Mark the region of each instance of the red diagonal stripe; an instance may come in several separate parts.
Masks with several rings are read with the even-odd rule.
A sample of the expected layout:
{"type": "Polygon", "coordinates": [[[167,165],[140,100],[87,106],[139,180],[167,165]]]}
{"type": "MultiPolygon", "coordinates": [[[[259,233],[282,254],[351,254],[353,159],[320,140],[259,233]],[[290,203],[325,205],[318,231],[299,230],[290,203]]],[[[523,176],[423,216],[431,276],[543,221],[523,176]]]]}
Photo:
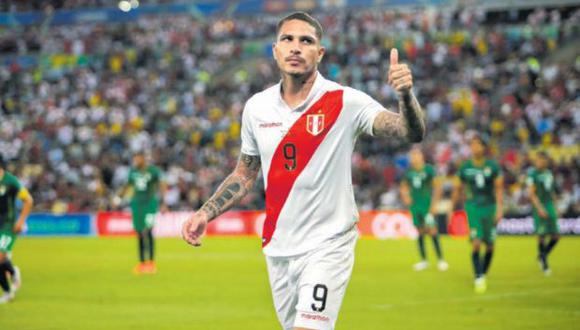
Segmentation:
{"type": "Polygon", "coordinates": [[[277,147],[272,159],[268,175],[268,179],[266,193],[266,218],[263,229],[262,246],[266,246],[270,241],[276,228],[277,222],[281,211],[298,176],[300,175],[327,134],[333,126],[341,112],[343,105],[343,90],[326,92],[319,100],[298,119],[290,129],[277,147]],[[324,129],[317,135],[313,135],[307,132],[307,117],[312,114],[324,114],[324,129]],[[285,166],[292,163],[284,156],[284,145],[293,144],[296,148],[296,167],[292,170],[287,170],[285,166]]]}

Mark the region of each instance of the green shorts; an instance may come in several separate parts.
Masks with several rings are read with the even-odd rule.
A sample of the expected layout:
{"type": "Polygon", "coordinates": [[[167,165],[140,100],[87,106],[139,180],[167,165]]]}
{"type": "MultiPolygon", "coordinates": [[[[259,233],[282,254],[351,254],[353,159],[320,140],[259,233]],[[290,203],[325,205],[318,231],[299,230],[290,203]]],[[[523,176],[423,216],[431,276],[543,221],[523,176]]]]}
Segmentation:
{"type": "Polygon", "coordinates": [[[418,228],[432,228],[436,227],[436,223],[434,217],[430,214],[429,213],[429,209],[427,208],[416,208],[412,207],[411,206],[410,211],[412,215],[413,221],[414,226],[418,228]]]}
{"type": "Polygon", "coordinates": [[[0,253],[4,253],[8,254],[12,252],[13,247],[16,240],[17,236],[13,231],[11,227],[10,229],[4,229],[0,230],[0,253]]]}
{"type": "Polygon", "coordinates": [[[536,235],[555,235],[559,234],[559,227],[557,214],[554,205],[550,203],[543,206],[548,214],[548,218],[541,218],[535,208],[533,210],[533,215],[536,235]]]}
{"type": "Polygon", "coordinates": [[[495,243],[496,235],[495,219],[496,211],[496,204],[488,205],[481,205],[466,203],[465,208],[470,229],[470,239],[473,240],[477,239],[484,242],[491,244],[495,243]]]}
{"type": "Polygon", "coordinates": [[[134,231],[139,232],[153,228],[155,221],[155,216],[158,211],[158,205],[157,201],[142,202],[134,201],[131,204],[132,216],[134,231]]]}

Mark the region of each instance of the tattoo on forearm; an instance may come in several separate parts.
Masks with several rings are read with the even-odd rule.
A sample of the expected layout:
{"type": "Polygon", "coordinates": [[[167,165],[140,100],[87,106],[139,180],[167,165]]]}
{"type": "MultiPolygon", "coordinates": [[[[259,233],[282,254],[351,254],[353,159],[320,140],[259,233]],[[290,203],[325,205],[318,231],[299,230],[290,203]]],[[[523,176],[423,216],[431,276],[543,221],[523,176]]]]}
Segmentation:
{"type": "Polygon", "coordinates": [[[399,114],[388,111],[380,113],[373,124],[373,131],[375,135],[379,136],[400,138],[404,138],[411,142],[419,142],[423,139],[425,132],[425,121],[422,109],[414,95],[411,93],[405,96],[401,96],[399,102],[399,114]]]}
{"type": "Polygon", "coordinates": [[[242,185],[238,182],[232,182],[221,186],[211,199],[207,201],[202,208],[208,215],[209,218],[212,219],[223,212],[233,205],[232,201],[242,190],[242,185]]]}
{"type": "Polygon", "coordinates": [[[200,209],[207,214],[208,220],[212,220],[226,211],[233,206],[246,195],[248,191],[252,188],[260,168],[260,158],[256,156],[251,156],[242,154],[235,171],[231,175],[227,177],[214,194],[200,209]]]}
{"type": "Polygon", "coordinates": [[[400,111],[403,116],[408,132],[407,136],[410,142],[421,142],[425,134],[425,121],[424,114],[418,101],[412,92],[401,97],[399,101],[399,107],[400,111]]]}

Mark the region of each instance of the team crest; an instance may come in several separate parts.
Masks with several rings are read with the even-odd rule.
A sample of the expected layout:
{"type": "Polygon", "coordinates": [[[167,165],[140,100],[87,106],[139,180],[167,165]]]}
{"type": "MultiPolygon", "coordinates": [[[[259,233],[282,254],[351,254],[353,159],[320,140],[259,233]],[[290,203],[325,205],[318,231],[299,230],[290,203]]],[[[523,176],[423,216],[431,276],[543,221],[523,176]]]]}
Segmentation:
{"type": "Polygon", "coordinates": [[[324,129],[324,114],[315,114],[311,115],[307,115],[307,123],[306,128],[307,130],[310,134],[315,136],[321,133],[324,129]]]}

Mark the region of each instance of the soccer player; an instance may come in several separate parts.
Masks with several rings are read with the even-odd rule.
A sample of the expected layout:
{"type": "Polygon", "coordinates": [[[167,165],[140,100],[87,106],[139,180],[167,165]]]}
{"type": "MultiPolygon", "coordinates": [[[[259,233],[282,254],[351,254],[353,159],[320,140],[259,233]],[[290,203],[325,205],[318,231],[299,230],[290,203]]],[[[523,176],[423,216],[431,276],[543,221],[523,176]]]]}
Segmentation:
{"type": "Polygon", "coordinates": [[[434,209],[440,199],[441,193],[440,181],[436,179],[436,172],[433,166],[425,163],[423,152],[418,148],[413,148],[409,154],[410,160],[410,167],[405,173],[400,188],[401,197],[404,204],[409,208],[413,218],[413,222],[419,233],[418,240],[418,245],[421,261],[415,264],[413,268],[417,271],[421,271],[428,268],[424,243],[424,235],[428,234],[432,238],[433,244],[438,260],[437,268],[441,271],[446,271],[448,268],[448,264],[443,258],[436,223],[434,217],[434,209]]]}
{"type": "MultiPolygon", "coordinates": [[[[162,177],[162,172],[158,167],[149,164],[145,152],[138,152],[133,157],[133,166],[129,172],[128,181],[128,187],[132,196],[130,204],[132,213],[133,227],[138,236],[139,257],[140,263],[134,269],[135,274],[150,273],[155,273],[157,269],[154,260],[154,245],[153,228],[159,207],[158,190],[163,197],[167,189],[166,185],[162,177]]],[[[124,195],[130,193],[126,190],[124,195]]]]}
{"type": "Polygon", "coordinates": [[[554,177],[549,168],[549,164],[550,160],[548,154],[544,152],[537,152],[535,162],[535,168],[530,171],[527,181],[529,194],[533,208],[533,215],[536,232],[538,236],[538,259],[546,276],[551,275],[551,270],[548,263],[548,256],[559,240],[559,234],[558,217],[555,205],[555,192],[554,177]],[[546,246],[545,239],[548,234],[550,236],[550,240],[546,246]]]}
{"type": "Polygon", "coordinates": [[[472,245],[472,260],[475,277],[474,289],[476,293],[484,293],[487,288],[485,276],[488,272],[492,260],[496,235],[496,226],[503,217],[503,178],[500,166],[496,161],[488,158],[486,154],[487,148],[487,141],[481,135],[476,135],[471,138],[470,144],[471,152],[471,158],[463,163],[458,172],[461,183],[454,192],[453,201],[457,201],[460,190],[464,190],[465,205],[470,231],[470,237],[472,245]],[[480,249],[483,242],[486,246],[485,254],[482,261],[480,254],[480,249]]]}
{"type": "Polygon", "coordinates": [[[296,12],[278,21],[273,53],[282,77],[279,83],[255,95],[248,100],[242,115],[241,152],[239,161],[232,174],[228,176],[210,199],[183,224],[182,233],[185,240],[193,246],[200,246],[202,235],[208,223],[237,203],[252,188],[261,167],[265,184],[266,217],[261,237],[277,316],[284,329],[333,329],[353,269],[355,244],[358,237],[356,225],[358,214],[354,199],[351,178],[351,157],[357,136],[362,133],[410,142],[420,142],[425,132],[424,114],[412,91],[412,75],[407,65],[398,63],[398,54],[396,50],[391,51],[388,81],[399,96],[399,114],[389,111],[365,93],[327,80],[316,70],[326,51],[321,44],[322,28],[319,22],[306,13],[296,12]]]}
{"type": "Polygon", "coordinates": [[[25,222],[32,208],[33,200],[27,189],[23,187],[17,178],[6,170],[6,164],[0,154],[0,286],[3,290],[3,294],[0,298],[0,304],[6,303],[15,298],[15,292],[21,287],[21,277],[19,268],[13,265],[11,259],[11,255],[17,235],[22,231],[25,222]],[[23,202],[23,206],[19,216],[17,213],[17,207],[16,202],[18,198],[23,202]]]}

